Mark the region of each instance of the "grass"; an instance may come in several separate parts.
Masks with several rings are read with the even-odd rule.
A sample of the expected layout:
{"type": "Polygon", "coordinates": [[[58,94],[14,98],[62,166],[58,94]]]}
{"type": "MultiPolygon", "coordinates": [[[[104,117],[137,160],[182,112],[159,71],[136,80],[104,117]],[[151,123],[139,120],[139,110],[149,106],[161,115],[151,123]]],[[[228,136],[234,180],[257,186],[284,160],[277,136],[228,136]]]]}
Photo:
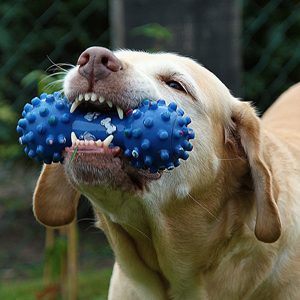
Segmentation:
{"type": "MultiPolygon", "coordinates": [[[[112,271],[110,267],[106,269],[98,270],[86,271],[79,275],[78,280],[79,291],[78,300],[102,300],[107,299],[107,297],[109,282],[112,271]]],[[[32,300],[36,299],[36,293],[44,289],[43,282],[42,278],[37,278],[35,279],[23,280],[6,283],[0,283],[0,291],[1,299],[10,300],[32,300]]],[[[49,298],[40,298],[43,299],[51,299],[49,298]]]]}

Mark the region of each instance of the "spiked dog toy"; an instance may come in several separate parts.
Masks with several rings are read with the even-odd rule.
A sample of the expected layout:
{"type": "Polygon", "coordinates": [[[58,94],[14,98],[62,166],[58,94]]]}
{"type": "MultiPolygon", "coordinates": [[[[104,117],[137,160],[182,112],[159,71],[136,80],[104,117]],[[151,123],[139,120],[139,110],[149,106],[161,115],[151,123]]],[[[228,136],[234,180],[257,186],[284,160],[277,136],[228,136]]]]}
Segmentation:
{"type": "Polygon", "coordinates": [[[43,94],[25,105],[22,114],[23,118],[18,121],[17,132],[22,135],[19,139],[20,144],[26,145],[25,152],[29,157],[48,164],[63,160],[62,152],[67,147],[74,145],[96,145],[100,147],[118,146],[124,150],[125,156],[129,158],[130,163],[138,168],[149,169],[153,173],[166,169],[170,170],[179,165],[179,158],[186,160],[189,156],[187,151],[191,151],[193,147],[189,140],[194,138],[194,131],[186,126],[192,121],[188,116],[184,117],[184,113],[174,102],[166,106],[164,99],[154,102],[146,100],[137,108],[127,112],[123,119],[120,119],[117,113],[84,112],[79,110],[70,113],[71,103],[58,92],[53,94],[43,94]]]}

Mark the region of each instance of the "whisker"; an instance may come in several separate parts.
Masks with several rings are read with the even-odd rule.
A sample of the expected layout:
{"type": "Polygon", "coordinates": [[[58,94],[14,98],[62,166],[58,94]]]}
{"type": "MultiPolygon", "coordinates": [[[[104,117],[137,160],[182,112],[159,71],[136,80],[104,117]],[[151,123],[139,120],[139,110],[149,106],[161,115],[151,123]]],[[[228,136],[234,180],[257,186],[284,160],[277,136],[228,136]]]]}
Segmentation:
{"type": "Polygon", "coordinates": [[[219,222],[221,221],[219,220],[218,219],[215,215],[214,215],[207,209],[194,198],[188,193],[188,196],[196,203],[203,209],[213,217],[213,218],[219,222]]]}
{"type": "MultiPolygon", "coordinates": [[[[55,80],[53,81],[48,83],[47,86],[49,85],[49,86],[53,85],[60,84],[64,81],[62,80],[55,80]]],[[[42,80],[41,81],[42,83],[42,80]]]]}
{"type": "MultiPolygon", "coordinates": [[[[66,73],[59,72],[61,73],[56,73],[48,75],[41,79],[40,82],[42,82],[52,77],[59,75],[63,75],[66,73]]],[[[58,79],[52,81],[54,82],[61,82],[65,79],[61,78],[63,79],[58,79]]]]}
{"type": "MultiPolygon", "coordinates": [[[[91,229],[91,228],[96,229],[100,229],[98,228],[94,225],[91,225],[84,230],[87,231],[91,229]]],[[[99,231],[95,232],[92,233],[96,234],[99,233],[97,232],[99,231]]]]}
{"type": "Polygon", "coordinates": [[[61,70],[67,73],[69,71],[67,70],[61,66],[72,67],[72,68],[76,66],[75,65],[64,63],[55,63],[48,55],[47,57],[49,60],[53,65],[48,68],[47,71],[54,67],[56,67],[61,70]]]}
{"type": "Polygon", "coordinates": [[[47,75],[47,77],[45,78],[52,77],[59,75],[64,75],[67,73],[64,71],[60,71],[62,72],[57,72],[47,75]]]}
{"type": "Polygon", "coordinates": [[[72,68],[76,66],[74,64],[66,63],[56,63],[57,66],[61,66],[72,67],[72,68]]]}
{"type": "Polygon", "coordinates": [[[123,224],[126,225],[134,229],[135,230],[136,230],[140,233],[145,237],[152,243],[152,240],[145,234],[140,230],[135,227],[128,224],[123,224]]]}
{"type": "Polygon", "coordinates": [[[96,221],[92,218],[85,218],[77,220],[77,223],[84,221],[96,221]]]}
{"type": "MultiPolygon", "coordinates": [[[[152,240],[145,234],[140,230],[135,227],[125,223],[123,223],[123,224],[132,228],[135,230],[136,230],[140,233],[145,237],[152,243],[152,240]]],[[[115,223],[111,220],[108,220],[108,222],[115,223]]]]}
{"type": "Polygon", "coordinates": [[[242,159],[239,157],[234,158],[222,159],[218,158],[219,161],[227,161],[238,160],[242,159]]]}
{"type": "MultiPolygon", "coordinates": [[[[47,90],[48,88],[52,88],[56,86],[57,85],[61,86],[61,83],[57,81],[53,82],[51,82],[46,85],[45,86],[43,89],[43,90],[47,90]]],[[[64,89],[61,89],[57,92],[61,92],[60,93],[62,92],[60,91],[64,89]]]]}

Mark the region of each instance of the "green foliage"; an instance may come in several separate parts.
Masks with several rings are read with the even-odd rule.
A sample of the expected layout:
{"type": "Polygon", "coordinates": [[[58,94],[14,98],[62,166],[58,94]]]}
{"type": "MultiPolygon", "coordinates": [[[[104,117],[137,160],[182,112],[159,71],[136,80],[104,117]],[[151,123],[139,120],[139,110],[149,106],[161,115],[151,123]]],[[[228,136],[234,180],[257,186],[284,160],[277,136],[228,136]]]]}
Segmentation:
{"type": "Polygon", "coordinates": [[[130,31],[130,34],[134,36],[146,36],[146,37],[154,39],[156,44],[154,48],[153,49],[149,49],[147,50],[151,52],[159,51],[163,50],[163,42],[167,41],[171,41],[174,37],[174,35],[172,31],[166,27],[164,27],[161,25],[157,23],[150,23],[135,28],[130,31]]]}
{"type": "Polygon", "coordinates": [[[34,70],[27,74],[21,81],[21,85],[25,87],[32,85],[37,86],[37,89],[38,95],[45,93],[52,94],[57,91],[62,90],[62,81],[64,77],[64,72],[61,72],[57,75],[54,74],[53,76],[46,74],[44,71],[40,70],[34,70]]]}
{"type": "Polygon", "coordinates": [[[171,30],[157,23],[148,23],[150,24],[143,25],[135,28],[131,30],[131,34],[136,36],[140,35],[144,35],[144,36],[156,39],[159,42],[164,40],[168,40],[173,39],[174,36],[171,30]]]}
{"type": "MultiPolygon", "coordinates": [[[[102,300],[107,299],[108,290],[109,282],[111,276],[112,270],[109,268],[106,269],[98,270],[93,269],[88,271],[82,272],[79,275],[78,281],[79,285],[79,293],[78,300],[102,300]]],[[[28,280],[21,280],[13,282],[0,283],[0,291],[1,299],[10,300],[14,300],[18,299],[23,300],[29,300],[36,299],[35,294],[39,291],[43,289],[43,280],[41,277],[37,278],[32,278],[28,280]]]]}
{"type": "Polygon", "coordinates": [[[46,263],[50,263],[52,269],[52,273],[55,279],[56,278],[61,274],[61,272],[62,264],[66,254],[67,254],[68,245],[67,238],[63,237],[59,236],[61,237],[55,239],[53,246],[46,251],[45,256],[46,263]]]}
{"type": "Polygon", "coordinates": [[[0,103],[0,159],[7,159],[16,156],[19,152],[19,148],[17,144],[16,130],[15,130],[18,118],[18,114],[13,110],[8,100],[2,100],[0,103]],[[16,142],[12,143],[12,137],[16,137],[16,142]]]}

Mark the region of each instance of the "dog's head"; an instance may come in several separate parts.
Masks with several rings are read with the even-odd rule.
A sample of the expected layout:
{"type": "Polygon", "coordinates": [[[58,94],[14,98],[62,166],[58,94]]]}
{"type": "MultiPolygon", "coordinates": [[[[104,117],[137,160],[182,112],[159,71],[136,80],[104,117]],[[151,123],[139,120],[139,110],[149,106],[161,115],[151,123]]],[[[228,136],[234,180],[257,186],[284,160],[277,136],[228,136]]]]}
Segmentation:
{"type": "Polygon", "coordinates": [[[101,152],[94,149],[79,148],[72,163],[68,166],[73,154],[72,149],[64,152],[65,160],[64,166],[59,164],[45,165],[34,195],[34,211],[38,220],[49,226],[61,226],[69,223],[75,218],[77,201],[81,193],[85,194],[97,208],[117,222],[121,222],[127,218],[138,218],[138,209],[142,207],[167,205],[171,201],[179,201],[189,196],[195,199],[211,199],[211,203],[205,203],[209,210],[218,213],[226,200],[232,197],[239,190],[247,188],[247,192],[254,195],[256,211],[255,233],[258,239],[267,242],[274,242],[280,235],[280,223],[271,171],[264,154],[261,139],[260,121],[249,104],[241,102],[232,96],[228,90],[217,77],[192,59],[168,53],[151,54],[143,52],[125,51],[112,52],[105,48],[93,47],[83,52],[78,61],[78,65],[69,71],[64,80],[64,93],[73,104],[73,109],[88,109],[94,111],[106,111],[117,110],[120,116],[130,108],[135,108],[145,99],[156,101],[162,97],[167,102],[175,102],[192,120],[192,127],[195,133],[194,147],[189,159],[173,170],[155,174],[136,168],[129,164],[128,160],[119,149],[107,149],[101,152]]]}

